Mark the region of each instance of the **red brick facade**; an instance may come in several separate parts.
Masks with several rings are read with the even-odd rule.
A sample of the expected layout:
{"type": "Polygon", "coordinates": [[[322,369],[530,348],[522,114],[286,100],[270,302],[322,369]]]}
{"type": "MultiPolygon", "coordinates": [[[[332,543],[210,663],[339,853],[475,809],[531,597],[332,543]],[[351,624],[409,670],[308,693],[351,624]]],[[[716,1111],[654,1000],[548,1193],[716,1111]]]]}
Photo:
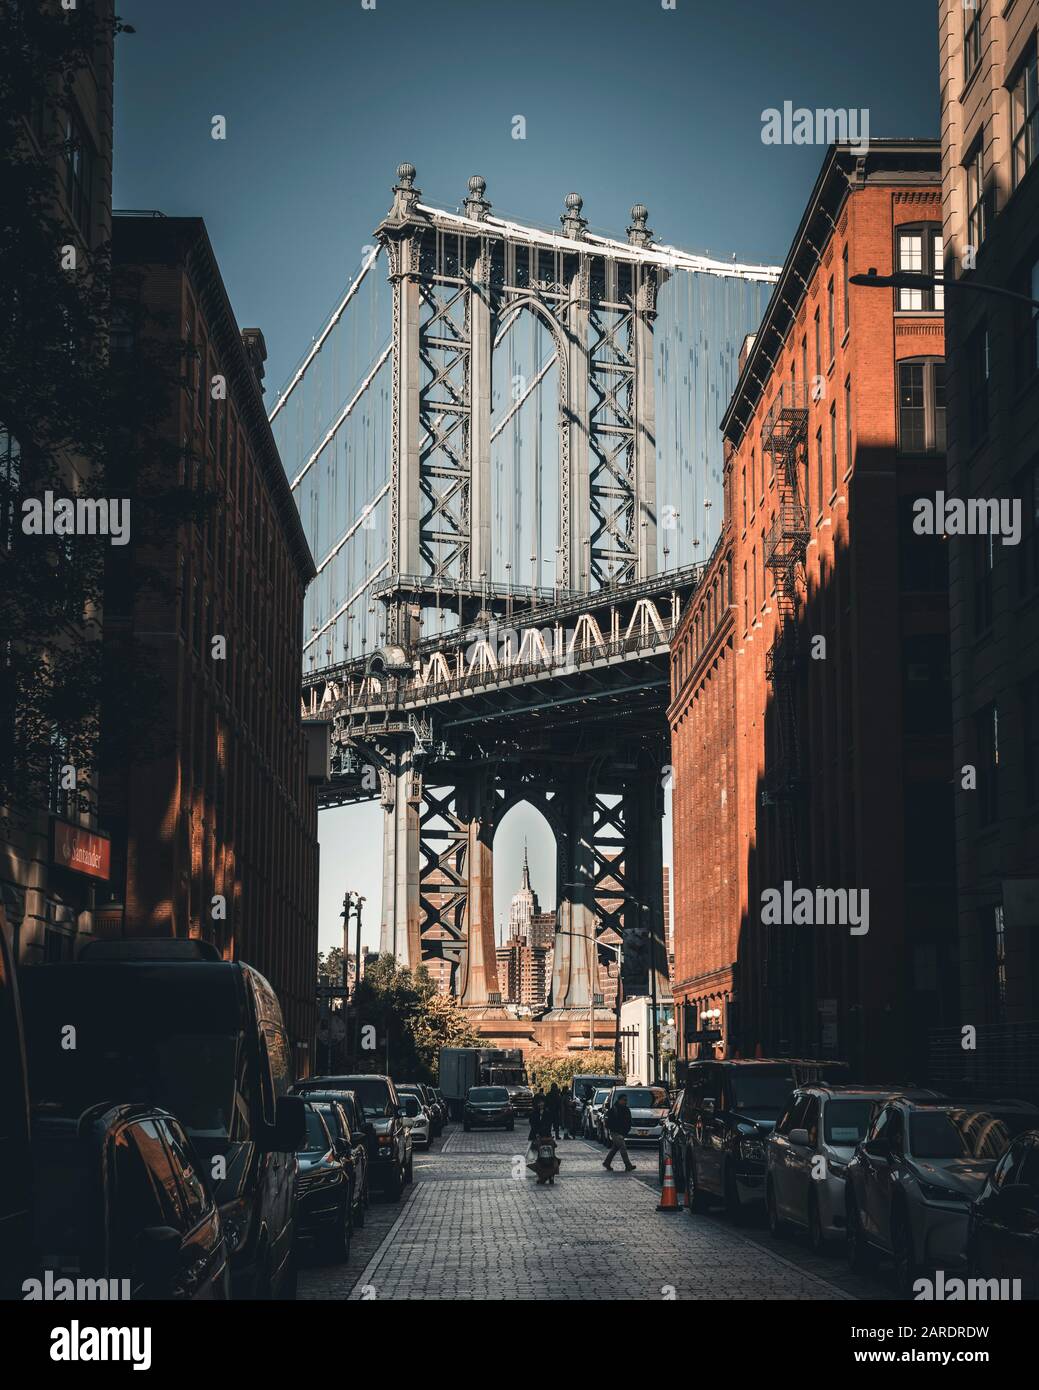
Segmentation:
{"type": "MultiPolygon", "coordinates": [[[[723,423],[726,457],[725,519],[708,574],[674,641],[671,719],[674,782],[676,1000],[695,1004],[697,1015],[717,1008],[727,1054],[839,1055],[874,1076],[902,1076],[926,1052],[926,1030],[942,1021],[940,999],[954,996],[953,885],[947,649],[947,581],[943,542],[911,533],[913,498],[934,495],[944,476],[940,372],[944,349],[941,308],[896,306],[894,292],[851,286],[846,278],[874,267],[882,274],[893,271],[899,227],[920,227],[922,245],[941,227],[938,145],[880,141],[864,156],[841,146],[829,151],[761,328],[746,354],[741,378],[723,423]],[[764,926],[761,892],[784,884],[869,892],[869,931],[853,936],[846,926],[764,926]],[[793,524],[778,451],[776,422],[793,435],[800,509],[793,524]],[[784,581],[777,557],[790,544],[799,560],[784,581]]],[[[697,1054],[680,1033],[679,1056],[697,1054]]]]}
{"type": "Polygon", "coordinates": [[[306,742],[299,716],[303,594],[314,568],[269,427],[260,389],[262,339],[239,334],[203,223],[197,219],[132,217],[116,219],[114,248],[120,270],[138,279],[141,299],[159,326],[184,344],[185,380],[167,429],[183,445],[182,480],[216,499],[201,524],[188,522],[162,553],[135,557],[162,572],[169,592],[146,591],[129,618],[135,635],[152,649],[166,686],[169,745],[157,760],[128,770],[110,769],[106,797],[121,864],[112,881],[126,896],[106,910],[110,933],[205,937],[226,957],[251,962],[269,979],[279,995],[301,1074],[315,1028],[318,860],[316,791],[307,778],[306,742]],[[226,399],[213,399],[215,377],[226,381],[226,399]],[[223,636],[227,655],[218,659],[214,639],[223,636]],[[226,917],[214,908],[214,897],[225,900],[226,917]]]}

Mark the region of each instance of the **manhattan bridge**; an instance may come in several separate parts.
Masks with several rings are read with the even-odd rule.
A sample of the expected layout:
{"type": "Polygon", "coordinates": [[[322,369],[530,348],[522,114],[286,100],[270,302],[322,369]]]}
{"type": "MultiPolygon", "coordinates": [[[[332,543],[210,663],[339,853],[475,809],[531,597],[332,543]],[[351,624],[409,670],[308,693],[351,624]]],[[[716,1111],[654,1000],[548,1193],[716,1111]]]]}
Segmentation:
{"type": "Polygon", "coordinates": [[[662,881],[662,821],[668,766],[669,642],[707,564],[722,512],[721,416],[735,383],[740,345],[759,323],[779,270],[697,256],[654,241],[645,206],[634,205],[625,241],[591,231],[579,194],[567,194],[558,230],[495,216],[479,176],[454,211],[423,203],[413,165],[400,165],[391,203],[353,279],[271,409],[271,421],[317,566],[305,611],[302,716],[331,726],[331,779],[321,792],[322,807],[377,798],[384,812],[381,948],[406,965],[439,962],[460,1002],[477,1010],[498,1003],[492,882],[494,831],[515,803],[527,800],[543,814],[555,838],[557,921],[548,1019],[588,1017],[603,943],[620,940],[624,995],[648,993],[651,970],[666,984],[662,881]]]}

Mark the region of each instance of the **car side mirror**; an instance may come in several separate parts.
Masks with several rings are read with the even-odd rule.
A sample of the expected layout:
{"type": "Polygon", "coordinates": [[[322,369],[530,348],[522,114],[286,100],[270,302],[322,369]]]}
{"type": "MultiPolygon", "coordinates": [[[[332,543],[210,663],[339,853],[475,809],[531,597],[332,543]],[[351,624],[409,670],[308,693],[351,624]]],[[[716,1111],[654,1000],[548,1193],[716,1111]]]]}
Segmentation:
{"type": "Polygon", "coordinates": [[[174,1228],[167,1226],[156,1226],[143,1229],[137,1238],[135,1268],[145,1285],[160,1286],[167,1282],[176,1273],[181,1257],[181,1233],[174,1228]]]}
{"type": "Polygon", "coordinates": [[[889,1159],[891,1155],[891,1147],[889,1139],[878,1138],[863,1143],[861,1147],[863,1151],[867,1156],[878,1159],[889,1159]]]}
{"type": "Polygon", "coordinates": [[[295,1153],[302,1145],[306,1132],[306,1102],[302,1097],[286,1095],[278,1098],[275,1105],[275,1120],[273,1125],[264,1126],[258,1140],[258,1146],[262,1152],[282,1152],[295,1153]]]}
{"type": "Polygon", "coordinates": [[[790,1131],[789,1138],[789,1142],[794,1145],[801,1147],[807,1147],[809,1144],[809,1138],[808,1131],[803,1128],[795,1128],[790,1131]]]}

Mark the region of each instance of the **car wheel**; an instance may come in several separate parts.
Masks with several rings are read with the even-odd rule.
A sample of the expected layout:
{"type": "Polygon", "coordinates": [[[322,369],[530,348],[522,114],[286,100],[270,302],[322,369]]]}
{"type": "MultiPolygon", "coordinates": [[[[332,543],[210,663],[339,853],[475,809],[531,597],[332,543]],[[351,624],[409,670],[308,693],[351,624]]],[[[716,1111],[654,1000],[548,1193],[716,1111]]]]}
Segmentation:
{"type": "Polygon", "coordinates": [[[389,1201],[395,1202],[400,1199],[404,1184],[404,1177],[403,1170],[398,1167],[394,1171],[387,1183],[385,1190],[385,1194],[389,1201]]]}
{"type": "Polygon", "coordinates": [[[343,1208],[335,1225],[328,1234],[325,1246],[325,1252],[328,1262],[338,1264],[348,1262],[351,1250],[352,1230],[349,1215],[349,1201],[343,1208]]]}
{"type": "Polygon", "coordinates": [[[413,1150],[408,1157],[403,1179],[405,1184],[411,1184],[413,1180],[413,1150]]]}
{"type": "Polygon", "coordinates": [[[786,1233],[786,1224],[779,1215],[773,1181],[769,1180],[766,1189],[766,1203],[768,1227],[770,1234],[774,1237],[782,1239],[786,1233]]]}
{"type": "Polygon", "coordinates": [[[726,1166],[724,1182],[724,1197],[726,1212],[733,1224],[741,1224],[744,1216],[743,1208],[740,1200],[734,1172],[730,1166],[726,1166]]]}
{"type": "Polygon", "coordinates": [[[366,1209],[368,1200],[367,1189],[362,1194],[360,1199],[354,1208],[352,1220],[354,1229],[359,1230],[364,1227],[366,1218],[366,1209]]]}
{"type": "Polygon", "coordinates": [[[861,1274],[868,1272],[871,1261],[871,1251],[861,1224],[857,1206],[853,1198],[849,1198],[846,1204],[846,1252],[849,1265],[854,1272],[861,1274]]]}
{"type": "Polygon", "coordinates": [[[464,1132],[468,1133],[471,1131],[471,1127],[469,1123],[464,1123],[463,1128],[464,1132]]]}
{"type": "Polygon", "coordinates": [[[658,1184],[663,1188],[664,1178],[664,1170],[665,1166],[664,1159],[663,1146],[658,1147],[658,1184]]]}
{"type": "Polygon", "coordinates": [[[510,1132],[513,1132],[515,1128],[514,1122],[510,1122],[507,1126],[507,1130],[510,1132]]]}
{"type": "Polygon", "coordinates": [[[891,1236],[896,1288],[901,1297],[908,1299],[912,1297],[914,1281],[916,1277],[916,1264],[911,1230],[905,1213],[901,1211],[894,1211],[892,1221],[891,1236]]]}
{"type": "Polygon", "coordinates": [[[687,1156],[685,1167],[688,1196],[688,1207],[690,1214],[706,1212],[708,1205],[707,1195],[699,1188],[696,1179],[695,1163],[691,1156],[687,1156]]]}
{"type": "Polygon", "coordinates": [[[810,1246],[814,1253],[821,1254],[825,1252],[827,1242],[823,1230],[817,1193],[812,1192],[809,1196],[807,1214],[808,1237],[810,1246]]]}
{"type": "Polygon", "coordinates": [[[279,1297],[284,1300],[296,1300],[298,1296],[298,1256],[294,1243],[284,1270],[279,1297]]]}

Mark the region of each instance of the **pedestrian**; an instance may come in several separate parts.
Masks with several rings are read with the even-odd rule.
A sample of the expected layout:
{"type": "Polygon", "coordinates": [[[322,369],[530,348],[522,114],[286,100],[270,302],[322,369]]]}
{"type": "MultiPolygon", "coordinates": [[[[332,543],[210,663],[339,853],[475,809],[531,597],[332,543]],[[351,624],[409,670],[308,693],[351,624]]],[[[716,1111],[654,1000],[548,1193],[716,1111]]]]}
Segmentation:
{"type": "Polygon", "coordinates": [[[631,1128],[632,1118],[626,1095],[623,1091],[610,1106],[605,1118],[611,1144],[603,1164],[608,1171],[612,1171],[612,1159],[619,1152],[622,1157],[627,1172],[634,1171],[636,1167],[630,1160],[626,1145],[625,1139],[631,1128]]]}
{"type": "Polygon", "coordinates": [[[545,1104],[545,1108],[556,1140],[560,1139],[560,1129],[562,1121],[562,1094],[557,1083],[553,1082],[550,1087],[545,1104]]]}
{"type": "Polygon", "coordinates": [[[564,1104],[566,1131],[566,1137],[571,1140],[580,1137],[580,1121],[576,1101],[571,1092],[567,1092],[564,1099],[564,1104]]]}
{"type": "Polygon", "coordinates": [[[538,1139],[546,1136],[551,1137],[551,1120],[546,1107],[546,1098],[540,1091],[535,1097],[532,1105],[530,1129],[528,1137],[531,1143],[536,1143],[538,1139]]]}

